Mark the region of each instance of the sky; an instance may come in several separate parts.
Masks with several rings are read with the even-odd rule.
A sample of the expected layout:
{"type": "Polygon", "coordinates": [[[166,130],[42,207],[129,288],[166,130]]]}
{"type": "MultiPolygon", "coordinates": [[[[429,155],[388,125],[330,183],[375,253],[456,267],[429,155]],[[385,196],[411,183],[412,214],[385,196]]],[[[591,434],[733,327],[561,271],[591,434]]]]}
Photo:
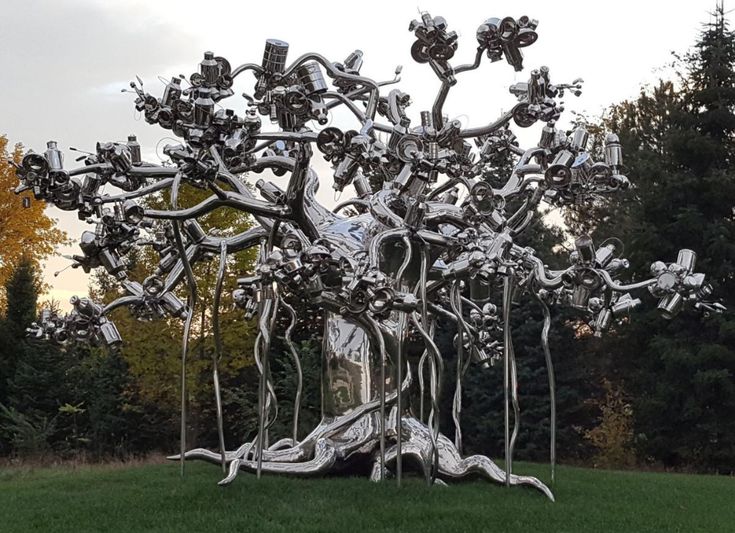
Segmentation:
{"type": "MultiPolygon", "coordinates": [[[[0,18],[0,65],[4,66],[0,94],[0,134],[42,153],[48,140],[57,140],[62,151],[72,147],[93,151],[96,141],[122,141],[135,132],[143,148],[143,158],[156,163],[169,132],[148,124],[134,111],[133,94],[121,92],[137,74],[144,82],[147,91],[159,96],[164,87],[159,78],[195,72],[205,50],[210,50],[236,64],[261,61],[265,38],[279,38],[290,43],[289,59],[307,52],[318,52],[332,61],[341,61],[355,48],[365,52],[362,73],[379,81],[391,79],[397,64],[403,66],[399,88],[413,97],[407,113],[417,122],[420,111],[430,109],[439,83],[429,66],[414,63],[409,53],[414,37],[408,30],[409,23],[423,11],[442,16],[459,36],[459,47],[452,64],[470,63],[476,50],[475,29],[488,18],[526,15],[539,21],[537,43],[525,49],[524,71],[516,74],[506,62],[484,62],[478,70],[463,74],[449,95],[444,112],[470,126],[484,125],[512,106],[515,100],[507,89],[513,83],[527,80],[530,69],[548,65],[552,82],[569,82],[580,77],[585,81],[582,97],[567,97],[565,107],[591,118],[599,117],[610,104],[637,96],[641,86],[668,75],[673,51],[685,52],[695,41],[703,23],[709,21],[715,0],[618,0],[614,2],[577,1],[499,0],[491,2],[438,1],[404,2],[393,0],[300,2],[285,0],[276,2],[133,0],[114,2],[99,0],[3,0],[0,18]]],[[[76,242],[49,259],[44,266],[44,278],[52,287],[49,296],[65,304],[72,295],[86,295],[90,277],[78,269],[69,269],[55,277],[54,273],[69,265],[63,254],[79,253],[76,242]]],[[[75,242],[88,226],[71,214],[50,207],[48,211],[75,242]]],[[[328,166],[318,162],[316,168],[325,182],[318,196],[325,205],[334,205],[328,166]]],[[[519,133],[520,145],[529,148],[538,137],[541,124],[519,133]]],[[[234,93],[252,92],[253,79],[249,74],[238,77],[234,93]]],[[[223,103],[242,115],[246,103],[236,95],[223,103]]],[[[66,152],[66,168],[72,168],[77,154],[66,152]]],[[[335,126],[348,119],[338,115],[335,126]]]]}

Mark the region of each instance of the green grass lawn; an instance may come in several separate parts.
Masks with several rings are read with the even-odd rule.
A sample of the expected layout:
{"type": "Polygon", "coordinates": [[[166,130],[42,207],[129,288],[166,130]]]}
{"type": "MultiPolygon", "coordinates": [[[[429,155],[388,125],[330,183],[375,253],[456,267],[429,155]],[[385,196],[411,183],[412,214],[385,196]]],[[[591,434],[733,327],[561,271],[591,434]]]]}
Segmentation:
{"type": "MultiPolygon", "coordinates": [[[[243,472],[229,488],[217,487],[221,472],[214,464],[188,463],[186,479],[182,480],[176,463],[139,466],[29,469],[7,468],[0,472],[0,532],[55,531],[210,531],[214,532],[245,531],[338,531],[344,533],[375,531],[457,532],[462,531],[586,532],[701,531],[735,532],[735,479],[727,477],[599,471],[561,466],[557,472],[556,504],[530,489],[514,487],[510,490],[481,481],[429,488],[418,478],[407,479],[399,489],[393,481],[380,485],[361,478],[303,479],[265,477],[259,481],[243,472]]],[[[517,471],[547,477],[548,467],[519,463],[517,471]]]]}

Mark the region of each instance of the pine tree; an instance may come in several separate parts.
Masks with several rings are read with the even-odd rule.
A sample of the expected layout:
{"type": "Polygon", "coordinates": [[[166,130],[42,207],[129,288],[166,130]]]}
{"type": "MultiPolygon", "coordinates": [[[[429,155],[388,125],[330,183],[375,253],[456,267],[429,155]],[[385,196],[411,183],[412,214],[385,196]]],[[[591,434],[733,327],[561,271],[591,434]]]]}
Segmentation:
{"type": "Polygon", "coordinates": [[[725,17],[723,4],[719,4],[713,16],[714,20],[706,25],[694,50],[688,57],[690,65],[688,95],[690,109],[697,112],[694,116],[694,122],[699,132],[710,141],[713,156],[709,162],[716,168],[727,169],[733,162],[733,134],[735,130],[735,115],[732,110],[735,99],[735,47],[734,34],[729,28],[725,17]]]}
{"type": "Polygon", "coordinates": [[[37,299],[38,283],[32,263],[24,258],[19,263],[4,286],[9,303],[5,316],[0,323],[0,403],[6,403],[8,394],[8,380],[12,378],[15,372],[18,361],[22,359],[22,353],[25,347],[25,330],[35,318],[37,299]]]}
{"type": "MultiPolygon", "coordinates": [[[[716,9],[712,22],[705,26],[693,51],[684,57],[680,84],[663,81],[655,88],[643,91],[637,100],[613,106],[605,125],[620,133],[629,174],[635,189],[593,209],[592,228],[598,235],[617,234],[627,245],[626,255],[634,266],[633,277],[640,280],[649,276],[648,267],[654,260],[674,261],[680,248],[690,248],[699,254],[697,270],[706,273],[715,295],[731,308],[735,302],[735,220],[732,213],[735,200],[735,174],[732,170],[735,123],[735,35],[730,31],[721,6],[716,9]]],[[[732,312],[708,317],[695,313],[684,313],[667,323],[659,316],[654,303],[635,315],[632,323],[616,329],[601,343],[586,348],[590,356],[602,359],[612,381],[623,383],[632,400],[637,449],[642,459],[672,467],[686,466],[731,473],[735,468],[735,422],[731,416],[735,405],[735,319],[732,312]]]]}
{"type": "Polygon", "coordinates": [[[42,454],[48,449],[56,432],[56,419],[59,407],[64,403],[67,393],[65,359],[56,347],[44,344],[31,344],[25,336],[25,330],[36,317],[36,308],[39,286],[36,270],[31,261],[24,258],[16,267],[6,285],[7,303],[6,316],[2,324],[3,339],[2,354],[7,375],[3,397],[3,431],[17,452],[33,455],[42,454]]]}

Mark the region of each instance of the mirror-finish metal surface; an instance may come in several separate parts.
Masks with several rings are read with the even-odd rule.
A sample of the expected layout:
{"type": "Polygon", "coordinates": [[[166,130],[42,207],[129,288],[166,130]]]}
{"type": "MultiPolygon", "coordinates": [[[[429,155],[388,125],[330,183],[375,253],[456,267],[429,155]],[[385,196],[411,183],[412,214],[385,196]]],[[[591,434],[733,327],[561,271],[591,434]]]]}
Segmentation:
{"type": "Polygon", "coordinates": [[[500,484],[529,486],[554,499],[542,480],[513,473],[513,451],[519,432],[521,403],[511,326],[512,305],[523,299],[539,302],[545,317],[541,340],[551,394],[551,443],[552,481],[556,459],[555,386],[549,338],[552,308],[566,305],[576,310],[598,336],[642,302],[632,293],[649,292],[666,319],[688,308],[710,313],[723,310],[696,266],[696,251],[682,249],[674,262],[654,261],[649,279],[627,284],[619,280],[629,265],[616,238],[597,244],[588,236],[578,236],[567,267],[552,271],[523,240],[541,205],[556,207],[585,202],[628,187],[620,141],[612,132],[600,140],[604,160],[595,162],[588,148],[590,134],[582,123],[569,134],[556,128],[565,94],[580,95],[583,81],[556,83],[545,65],[531,70],[528,79],[511,85],[509,110],[487,124],[470,128],[446,117],[444,104],[463,73],[503,59],[517,72],[524,68],[523,49],[536,42],[538,21],[525,17],[487,18],[476,31],[474,62],[462,65],[453,60],[461,40],[443,18],[424,13],[410,24],[412,59],[432,69],[440,83],[432,108],[409,113],[411,96],[397,89],[401,67],[381,82],[361,75],[363,52],[356,50],[340,63],[313,52],[290,58],[288,42],[266,40],[261,63],[245,63],[233,69],[229,61],[208,51],[185,86],[174,77],[159,97],[147,92],[140,79],[130,84],[136,108],[148,123],[160,126],[179,140],[165,147],[166,165],[144,162],[135,135],[126,143],[101,141],[78,168],[66,169],[59,144],[51,140],[43,153],[29,152],[17,167],[18,193],[76,213],[96,227],[80,236],[80,253],[71,258],[76,269],[103,269],[118,282],[124,295],[103,305],[86,298],[72,298],[72,311],[64,317],[48,309],[28,331],[32,337],[58,343],[87,342],[117,349],[123,340],[108,315],[124,306],[139,320],[177,319],[185,321],[181,360],[181,466],[187,458],[211,461],[227,469],[221,485],[231,484],[240,471],[315,476],[367,466],[371,480],[402,479],[403,469],[415,466],[431,485],[478,474],[500,484]],[[258,324],[253,356],[259,373],[257,436],[233,450],[225,450],[221,386],[221,357],[231,357],[223,347],[218,313],[230,257],[257,247],[259,252],[252,271],[239,278],[232,298],[244,318],[258,324]],[[187,361],[189,331],[197,304],[215,301],[213,375],[220,450],[186,449],[187,361]],[[505,471],[486,456],[462,456],[462,388],[467,373],[502,361],[505,403],[505,471]],[[305,386],[299,351],[301,341],[321,335],[321,422],[299,440],[299,411],[305,386]],[[281,401],[270,368],[275,337],[283,336],[295,371],[294,412],[288,436],[274,434],[281,401]],[[442,434],[439,422],[444,371],[449,363],[456,372],[451,417],[456,429],[454,443],[442,434]],[[221,207],[247,214],[253,226],[236,233],[229,228],[209,228],[202,220],[221,207]],[[203,296],[192,267],[219,254],[220,264],[213,298],[203,296]],[[134,279],[127,254],[148,246],[159,263],[142,280],[134,279]],[[356,193],[330,211],[315,198],[319,186],[356,193]],[[543,125],[537,147],[521,148],[512,129],[543,125]],[[208,192],[198,203],[181,207],[177,201],[182,184],[208,192]],[[435,340],[438,332],[454,331],[454,353],[440,353],[435,340]],[[236,77],[252,82],[244,101],[229,100],[236,77]],[[164,192],[170,195],[170,206],[155,210],[138,201],[164,192]],[[342,128],[330,125],[332,111],[343,105],[353,123],[342,128]],[[317,152],[332,168],[331,182],[316,174],[317,152]],[[419,395],[418,416],[409,399],[419,395]],[[176,293],[186,287],[186,303],[176,293]]]}

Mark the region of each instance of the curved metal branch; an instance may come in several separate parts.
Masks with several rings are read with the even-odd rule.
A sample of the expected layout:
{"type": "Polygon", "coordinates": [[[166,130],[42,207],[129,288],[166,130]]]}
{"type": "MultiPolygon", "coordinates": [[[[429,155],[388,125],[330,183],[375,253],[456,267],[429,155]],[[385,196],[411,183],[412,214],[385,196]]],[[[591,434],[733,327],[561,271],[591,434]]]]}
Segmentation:
{"type": "Polygon", "coordinates": [[[251,199],[245,198],[238,194],[224,191],[224,200],[214,195],[196,205],[186,209],[166,211],[160,210],[145,210],[144,215],[148,218],[154,219],[183,220],[200,217],[220,207],[228,207],[247,212],[256,215],[274,218],[287,218],[291,213],[289,208],[255,199],[251,199]]]}
{"type": "MultiPolygon", "coordinates": [[[[197,286],[193,271],[186,252],[178,222],[174,222],[172,226],[179,257],[182,262],[188,285],[188,309],[182,338],[181,361],[181,419],[180,444],[182,457],[180,467],[182,477],[185,472],[184,454],[186,450],[186,410],[187,400],[186,377],[186,364],[190,331],[197,302],[197,286]]],[[[171,201],[173,209],[177,209],[179,190],[182,174],[177,172],[172,186],[171,201]]]]}
{"type": "Polygon", "coordinates": [[[227,242],[223,240],[220,244],[220,262],[216,282],[213,303],[213,333],[215,344],[215,350],[213,358],[213,381],[215,393],[217,421],[217,425],[222,467],[224,473],[226,473],[226,453],[224,433],[222,400],[221,395],[219,377],[219,363],[221,360],[223,351],[221,331],[220,330],[220,317],[219,313],[221,296],[227,263],[227,257],[228,251],[227,242]]]}
{"type": "Polygon", "coordinates": [[[550,391],[550,454],[551,476],[552,485],[555,481],[556,453],[556,426],[557,422],[556,411],[556,396],[555,377],[553,363],[549,345],[549,334],[551,322],[550,312],[547,303],[535,292],[535,296],[542,308],[544,319],[541,336],[541,341],[547,369],[549,389],[550,391]]]}
{"type": "Polygon", "coordinates": [[[295,366],[297,375],[297,384],[294,401],[293,430],[293,439],[294,443],[298,442],[298,426],[302,395],[303,385],[303,373],[300,358],[292,339],[291,335],[297,321],[297,316],[295,311],[291,305],[284,301],[281,301],[281,305],[286,309],[290,316],[290,322],[285,332],[285,340],[295,366]]]}

